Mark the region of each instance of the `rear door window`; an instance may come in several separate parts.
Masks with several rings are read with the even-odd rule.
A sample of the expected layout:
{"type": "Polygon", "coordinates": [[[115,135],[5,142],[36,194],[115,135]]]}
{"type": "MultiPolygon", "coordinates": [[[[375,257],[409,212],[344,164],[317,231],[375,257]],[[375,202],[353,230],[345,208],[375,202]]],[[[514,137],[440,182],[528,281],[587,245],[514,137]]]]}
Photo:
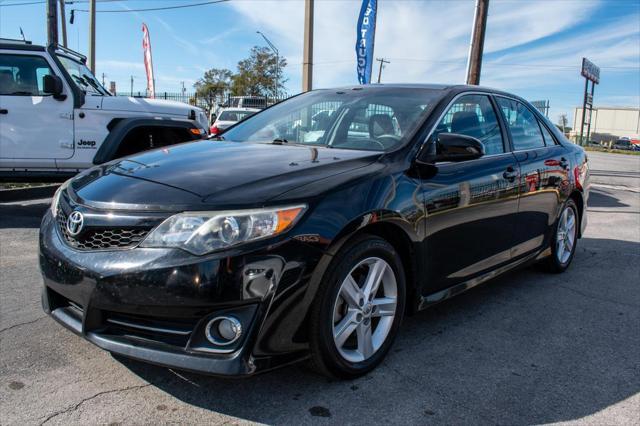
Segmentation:
{"type": "Polygon", "coordinates": [[[515,152],[518,151],[530,150],[545,147],[545,142],[538,121],[534,114],[522,103],[514,100],[501,97],[495,97],[503,114],[511,135],[515,152]]]}
{"type": "Polygon", "coordinates": [[[550,132],[545,125],[541,122],[539,122],[540,128],[541,128],[544,139],[546,146],[553,146],[557,144],[554,137],[552,136],[550,132]]]}

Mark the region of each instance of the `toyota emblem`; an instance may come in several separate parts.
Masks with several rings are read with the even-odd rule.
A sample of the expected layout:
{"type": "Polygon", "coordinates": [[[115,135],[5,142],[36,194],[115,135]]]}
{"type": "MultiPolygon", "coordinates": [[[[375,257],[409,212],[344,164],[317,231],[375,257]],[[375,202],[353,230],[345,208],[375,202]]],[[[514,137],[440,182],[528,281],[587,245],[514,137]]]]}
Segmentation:
{"type": "Polygon", "coordinates": [[[69,234],[74,237],[78,235],[81,231],[83,227],[83,223],[84,219],[82,214],[78,211],[73,211],[69,216],[66,223],[66,227],[69,234]]]}

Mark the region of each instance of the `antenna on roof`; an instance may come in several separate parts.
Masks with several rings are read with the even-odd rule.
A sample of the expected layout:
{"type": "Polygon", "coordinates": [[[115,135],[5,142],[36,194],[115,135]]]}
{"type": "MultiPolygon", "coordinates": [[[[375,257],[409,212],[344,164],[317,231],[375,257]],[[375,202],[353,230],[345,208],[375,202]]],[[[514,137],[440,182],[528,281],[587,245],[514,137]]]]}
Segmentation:
{"type": "Polygon", "coordinates": [[[21,36],[22,36],[22,40],[25,41],[26,41],[24,33],[22,27],[19,27],[21,36]]]}

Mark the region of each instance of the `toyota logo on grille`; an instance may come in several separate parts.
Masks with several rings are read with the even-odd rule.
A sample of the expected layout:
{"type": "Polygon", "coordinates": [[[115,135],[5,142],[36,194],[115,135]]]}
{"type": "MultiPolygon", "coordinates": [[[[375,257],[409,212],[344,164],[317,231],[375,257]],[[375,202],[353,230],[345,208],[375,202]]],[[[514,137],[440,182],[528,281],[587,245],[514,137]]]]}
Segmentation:
{"type": "Polygon", "coordinates": [[[82,214],[78,211],[73,211],[69,216],[66,223],[66,227],[68,232],[71,236],[77,236],[81,231],[83,227],[83,223],[84,219],[82,214]]]}

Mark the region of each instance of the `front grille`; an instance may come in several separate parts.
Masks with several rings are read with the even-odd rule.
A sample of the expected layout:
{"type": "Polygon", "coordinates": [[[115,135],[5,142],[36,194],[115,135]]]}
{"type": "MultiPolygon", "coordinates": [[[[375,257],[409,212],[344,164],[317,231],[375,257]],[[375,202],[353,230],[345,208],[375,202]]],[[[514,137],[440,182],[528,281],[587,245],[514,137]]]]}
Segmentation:
{"type": "Polygon", "coordinates": [[[60,232],[67,244],[74,248],[81,250],[98,250],[119,249],[132,248],[141,242],[149,232],[150,228],[117,228],[119,227],[104,228],[88,227],[75,237],[70,235],[67,229],[67,216],[60,207],[57,212],[57,224],[60,232]]]}

